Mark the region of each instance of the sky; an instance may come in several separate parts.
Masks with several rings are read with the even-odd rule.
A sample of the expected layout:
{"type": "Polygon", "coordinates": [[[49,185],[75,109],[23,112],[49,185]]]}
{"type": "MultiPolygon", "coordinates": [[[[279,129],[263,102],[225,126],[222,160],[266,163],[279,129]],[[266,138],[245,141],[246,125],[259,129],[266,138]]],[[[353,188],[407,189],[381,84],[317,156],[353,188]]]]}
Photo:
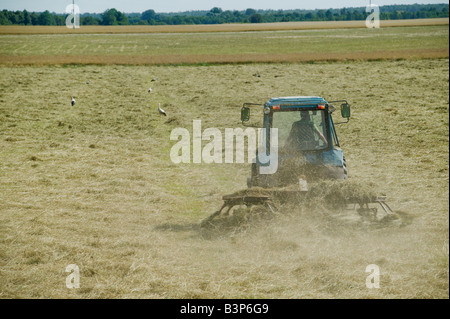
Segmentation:
{"type": "MultiPolygon", "coordinates": [[[[153,9],[157,12],[175,12],[195,10],[209,10],[214,7],[219,7],[225,10],[244,10],[248,8],[261,9],[323,9],[349,7],[363,7],[369,4],[369,1],[380,6],[384,5],[401,4],[412,4],[416,3],[425,4],[448,3],[444,0],[342,0],[338,1],[332,0],[310,0],[306,1],[294,0],[160,0],[156,1],[146,0],[75,0],[75,4],[79,6],[81,12],[100,13],[109,8],[115,8],[120,11],[128,13],[135,12],[142,12],[149,9],[153,9]]],[[[23,10],[41,12],[47,10],[51,12],[64,13],[67,5],[72,3],[72,0],[0,0],[0,9],[13,10],[23,10]]]]}

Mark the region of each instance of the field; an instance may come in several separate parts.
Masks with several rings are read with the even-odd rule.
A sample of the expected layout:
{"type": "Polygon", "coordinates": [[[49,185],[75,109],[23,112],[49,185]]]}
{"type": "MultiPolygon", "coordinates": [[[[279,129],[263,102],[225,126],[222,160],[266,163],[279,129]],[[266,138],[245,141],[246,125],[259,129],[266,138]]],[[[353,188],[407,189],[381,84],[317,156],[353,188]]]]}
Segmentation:
{"type": "MultiPolygon", "coordinates": [[[[253,32],[249,33],[122,35],[78,35],[71,51],[69,37],[57,35],[0,35],[0,271],[0,298],[449,298],[449,86],[448,27],[424,26],[373,30],[360,29],[253,32]],[[332,223],[327,215],[290,208],[278,219],[236,234],[206,238],[199,231],[199,223],[221,206],[221,196],[245,188],[250,164],[174,164],[170,159],[170,132],[179,126],[192,132],[192,120],[202,119],[202,129],[213,127],[221,129],[241,127],[239,112],[243,102],[263,103],[273,96],[318,95],[330,100],[346,98],[352,105],[352,119],[337,128],[348,162],[350,180],[373,181],[379,190],[386,193],[392,206],[413,216],[408,226],[370,229],[332,223]],[[297,63],[245,63],[203,64],[216,61],[149,63],[129,66],[132,56],[145,56],[145,45],[155,49],[155,56],[180,55],[216,55],[223,51],[230,55],[277,55],[261,41],[276,41],[283,54],[313,54],[315,46],[332,55],[366,52],[371,55],[379,45],[381,51],[445,50],[442,57],[422,59],[418,56],[351,59],[331,62],[297,63]],[[380,289],[366,289],[366,267],[369,263],[379,265],[381,273],[380,289]],[[81,276],[79,289],[66,289],[66,268],[69,264],[78,264],[81,276]],[[88,61],[95,54],[102,58],[98,64],[89,65],[55,62],[54,57],[84,57],[88,61]],[[124,58],[124,65],[105,63],[110,56],[124,58]],[[290,35],[303,39],[306,47],[288,40],[290,35]],[[157,111],[158,102],[167,111],[168,117],[161,117],[157,111]],[[26,60],[37,56],[46,61],[26,60]],[[77,105],[69,106],[72,95],[77,105]],[[354,46],[363,43],[364,50],[354,46]]],[[[255,110],[251,117],[255,122],[262,114],[255,110]]]]}
{"type": "MultiPolygon", "coordinates": [[[[156,25],[152,26],[84,26],[75,30],[63,26],[0,26],[0,34],[104,34],[119,34],[152,33],[172,33],[227,32],[269,31],[298,30],[342,29],[357,28],[366,28],[365,21],[327,21],[315,22],[291,22],[269,23],[245,24],[226,24],[204,25],[164,25],[160,26],[156,25]]],[[[429,26],[444,25],[449,25],[449,18],[440,18],[436,19],[389,20],[381,21],[381,27],[429,26]]]]}
{"type": "MultiPolygon", "coordinates": [[[[272,30],[241,32],[209,32],[141,33],[137,32],[132,34],[124,33],[97,34],[83,33],[83,27],[72,34],[18,34],[2,35],[0,39],[0,64],[15,65],[93,64],[97,65],[118,64],[145,65],[237,63],[268,62],[297,62],[401,59],[424,58],[449,58],[448,18],[446,25],[436,25],[384,28],[377,29],[355,28],[284,30],[272,30]]],[[[63,27],[56,30],[61,32],[69,29],[63,27]]],[[[115,27],[108,30],[121,30],[115,27]]],[[[3,27],[0,32],[9,28],[3,27]]]]}

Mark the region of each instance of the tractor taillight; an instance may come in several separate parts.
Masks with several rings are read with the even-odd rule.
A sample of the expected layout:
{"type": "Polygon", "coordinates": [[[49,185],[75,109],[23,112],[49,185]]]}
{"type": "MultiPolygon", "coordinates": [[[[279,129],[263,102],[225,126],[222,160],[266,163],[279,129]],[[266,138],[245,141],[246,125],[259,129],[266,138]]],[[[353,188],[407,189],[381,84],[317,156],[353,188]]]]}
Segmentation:
{"type": "Polygon", "coordinates": [[[280,108],[280,106],[279,105],[275,105],[274,107],[273,105],[273,110],[279,110],[280,108]]]}
{"type": "Polygon", "coordinates": [[[318,109],[323,110],[325,109],[325,105],[318,105],[318,109]]]}

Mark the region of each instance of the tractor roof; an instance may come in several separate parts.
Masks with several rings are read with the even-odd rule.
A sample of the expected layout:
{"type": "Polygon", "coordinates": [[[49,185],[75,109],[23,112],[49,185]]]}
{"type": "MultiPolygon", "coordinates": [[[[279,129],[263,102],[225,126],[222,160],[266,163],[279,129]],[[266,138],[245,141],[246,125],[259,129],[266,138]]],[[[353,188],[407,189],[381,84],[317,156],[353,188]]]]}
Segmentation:
{"type": "Polygon", "coordinates": [[[327,103],[323,98],[315,96],[297,96],[293,97],[279,97],[270,99],[264,106],[285,105],[299,106],[301,105],[310,106],[320,104],[327,104],[327,103]]]}

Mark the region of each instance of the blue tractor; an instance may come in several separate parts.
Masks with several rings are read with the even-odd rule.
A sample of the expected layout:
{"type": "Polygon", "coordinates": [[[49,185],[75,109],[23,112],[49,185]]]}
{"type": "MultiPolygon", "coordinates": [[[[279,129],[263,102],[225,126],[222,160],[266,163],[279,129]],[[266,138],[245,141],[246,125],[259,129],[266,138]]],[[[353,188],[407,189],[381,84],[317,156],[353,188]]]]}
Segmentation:
{"type": "MultiPolygon", "coordinates": [[[[270,174],[260,174],[261,167],[271,165],[270,161],[262,162],[259,155],[252,166],[251,175],[248,179],[247,183],[249,187],[282,187],[297,182],[299,177],[307,180],[330,179],[347,179],[348,175],[346,161],[337,136],[335,125],[348,122],[350,117],[350,106],[346,100],[328,102],[321,97],[306,96],[288,97],[273,98],[263,105],[263,121],[265,148],[266,155],[270,155],[274,146],[274,129],[278,130],[276,136],[277,152],[276,157],[271,156],[271,160],[278,160],[276,173],[270,174]],[[340,112],[345,121],[336,123],[333,120],[332,115],[336,110],[335,103],[340,104],[340,112]]],[[[250,120],[250,106],[257,104],[244,103],[241,112],[241,119],[244,124],[250,120]]]]}
{"type": "Polygon", "coordinates": [[[241,112],[241,121],[247,125],[260,126],[250,122],[251,106],[263,107],[263,127],[259,131],[259,145],[256,158],[252,164],[251,175],[247,180],[247,188],[222,197],[224,202],[221,208],[201,223],[203,228],[216,229],[225,225],[241,225],[242,219],[246,221],[263,216],[271,218],[277,214],[277,205],[287,203],[301,203],[323,192],[323,183],[331,183],[332,187],[324,197],[325,201],[346,209],[350,206],[366,221],[379,223],[399,219],[386,202],[386,196],[380,196],[371,190],[359,192],[365,188],[356,183],[357,193],[351,181],[345,181],[348,177],[346,161],[337,136],[335,125],[348,122],[350,117],[350,105],[346,100],[328,101],[320,97],[306,96],[273,98],[264,104],[244,103],[241,112]],[[345,119],[337,123],[333,121],[332,114],[338,109],[335,105],[339,105],[341,116],[345,119]],[[381,218],[373,204],[380,205],[384,212],[381,218]]]}

